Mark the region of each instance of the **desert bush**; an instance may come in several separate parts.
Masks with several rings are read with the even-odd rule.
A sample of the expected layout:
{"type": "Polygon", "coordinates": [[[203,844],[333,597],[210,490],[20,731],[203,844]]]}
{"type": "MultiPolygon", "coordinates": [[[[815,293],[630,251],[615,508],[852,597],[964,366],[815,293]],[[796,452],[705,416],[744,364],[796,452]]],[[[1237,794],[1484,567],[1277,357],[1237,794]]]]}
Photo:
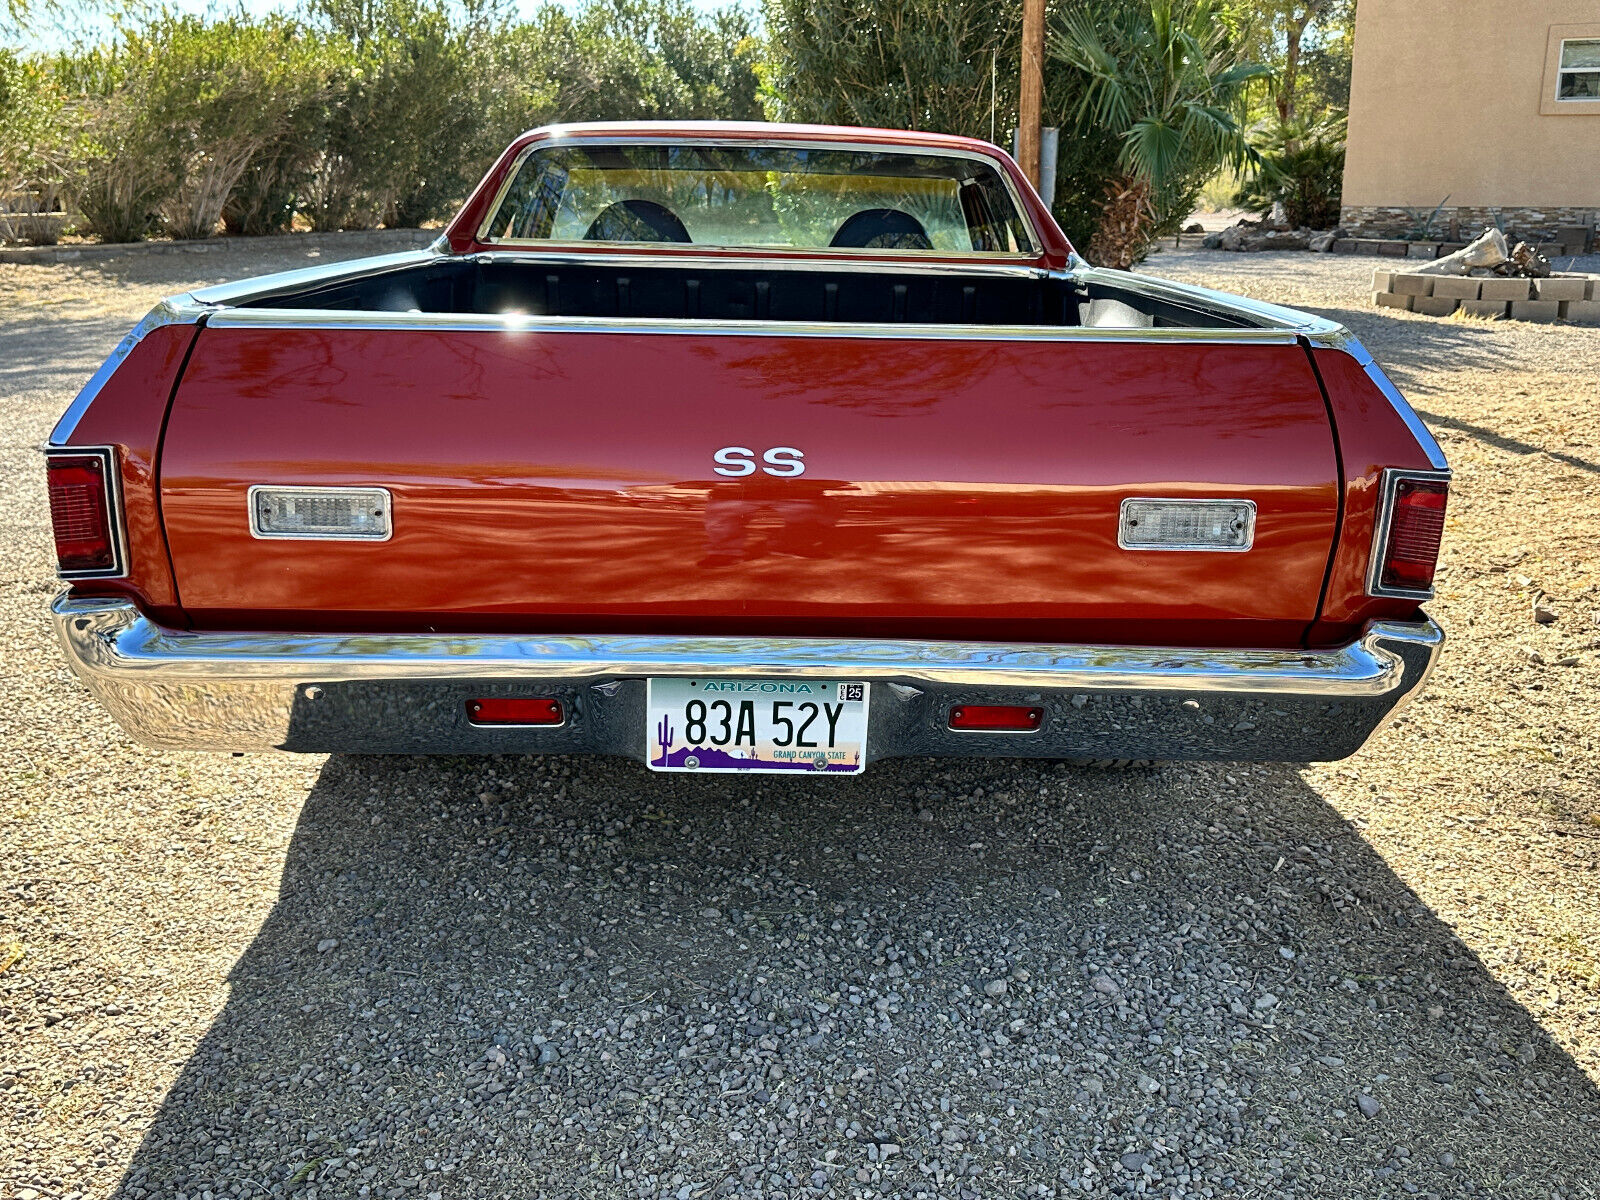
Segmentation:
{"type": "Polygon", "coordinates": [[[162,18],[148,33],[157,48],[152,100],[179,155],[178,181],[159,209],[167,229],[176,237],[203,238],[214,234],[225,205],[253,161],[269,147],[281,143],[295,112],[320,100],[327,85],[318,54],[297,23],[273,16],[257,21],[241,18],[202,20],[194,17],[162,18]]]}
{"type": "Polygon", "coordinates": [[[173,193],[181,177],[182,155],[169,136],[155,98],[156,57],[152,43],[136,34],[126,34],[105,45],[55,58],[56,76],[70,98],[63,116],[75,132],[62,152],[62,188],[81,216],[83,229],[107,242],[139,241],[155,226],[161,204],[173,193]]]}

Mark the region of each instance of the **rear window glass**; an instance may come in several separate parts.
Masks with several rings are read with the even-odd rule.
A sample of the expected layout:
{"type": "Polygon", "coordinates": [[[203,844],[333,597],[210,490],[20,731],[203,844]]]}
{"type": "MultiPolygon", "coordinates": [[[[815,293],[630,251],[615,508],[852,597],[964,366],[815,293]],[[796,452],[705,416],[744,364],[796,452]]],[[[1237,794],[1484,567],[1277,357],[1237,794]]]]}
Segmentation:
{"type": "Polygon", "coordinates": [[[582,143],[536,149],[523,158],[488,223],[486,240],[504,242],[658,243],[701,246],[1015,255],[1034,251],[1032,238],[1000,173],[990,162],[976,157],[874,150],[680,144],[639,146],[582,143]]]}

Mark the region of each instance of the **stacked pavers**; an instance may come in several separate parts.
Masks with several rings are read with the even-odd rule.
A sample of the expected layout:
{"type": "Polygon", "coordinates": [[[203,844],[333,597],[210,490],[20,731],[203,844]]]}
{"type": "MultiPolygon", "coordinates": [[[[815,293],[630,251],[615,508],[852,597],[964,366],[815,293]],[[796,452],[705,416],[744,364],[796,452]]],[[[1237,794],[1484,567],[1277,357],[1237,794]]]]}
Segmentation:
{"type": "Polygon", "coordinates": [[[1600,274],[1559,274],[1544,278],[1425,275],[1378,269],[1373,275],[1373,303],[1380,307],[1401,309],[1431,316],[1445,317],[1459,310],[1471,316],[1541,322],[1565,321],[1600,326],[1600,274]]]}

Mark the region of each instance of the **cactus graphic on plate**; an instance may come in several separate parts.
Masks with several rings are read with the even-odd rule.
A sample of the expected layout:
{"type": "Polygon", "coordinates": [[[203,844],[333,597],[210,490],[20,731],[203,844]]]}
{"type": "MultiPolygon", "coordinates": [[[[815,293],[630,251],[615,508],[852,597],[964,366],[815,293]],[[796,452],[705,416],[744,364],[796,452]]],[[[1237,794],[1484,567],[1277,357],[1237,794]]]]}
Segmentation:
{"type": "Polygon", "coordinates": [[[668,759],[668,754],[674,741],[674,731],[669,718],[664,714],[658,723],[657,730],[657,738],[662,750],[661,761],[664,766],[668,759]]]}

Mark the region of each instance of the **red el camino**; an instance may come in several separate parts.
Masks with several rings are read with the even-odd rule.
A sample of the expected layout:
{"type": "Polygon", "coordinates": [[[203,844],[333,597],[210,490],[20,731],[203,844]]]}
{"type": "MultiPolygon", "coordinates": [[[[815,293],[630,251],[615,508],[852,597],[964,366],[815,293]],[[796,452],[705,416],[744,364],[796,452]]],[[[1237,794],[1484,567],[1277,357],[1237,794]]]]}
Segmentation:
{"type": "Polygon", "coordinates": [[[193,291],[164,301],[126,338],[61,419],[48,448],[49,491],[64,592],[52,611],[72,668],[134,737],[161,748],[335,752],[619,753],[671,771],[861,771],[870,760],[907,755],[1318,761],[1349,755],[1422,686],[1443,639],[1418,605],[1429,598],[1450,475],[1437,443],[1363,348],[1343,327],[1300,312],[1083,263],[1007,155],[978,140],[862,129],[710,123],[542,128],[512,144],[432,248],[193,291]]]}

